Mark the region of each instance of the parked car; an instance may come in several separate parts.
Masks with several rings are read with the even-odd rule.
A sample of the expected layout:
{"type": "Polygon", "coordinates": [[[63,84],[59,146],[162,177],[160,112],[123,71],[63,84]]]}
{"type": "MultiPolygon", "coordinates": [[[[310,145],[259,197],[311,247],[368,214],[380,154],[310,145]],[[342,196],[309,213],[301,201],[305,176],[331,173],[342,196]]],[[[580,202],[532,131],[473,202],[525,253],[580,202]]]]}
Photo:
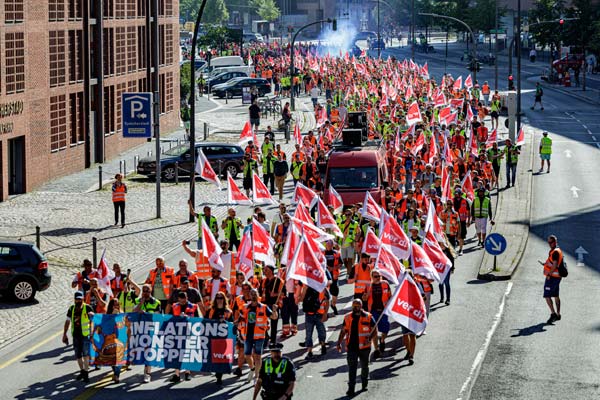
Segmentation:
{"type": "Polygon", "coordinates": [[[243,33],[243,42],[246,43],[264,43],[264,39],[262,35],[257,33],[243,33]]]}
{"type": "Polygon", "coordinates": [[[385,42],[382,38],[376,39],[378,38],[372,38],[368,40],[370,50],[383,49],[381,50],[385,49],[385,42]]]}
{"type": "Polygon", "coordinates": [[[0,290],[4,295],[8,295],[10,298],[19,302],[29,302],[33,300],[37,292],[45,290],[49,288],[51,281],[51,275],[48,270],[48,263],[46,258],[34,243],[22,241],[0,241],[0,290]]]}
{"type": "Polygon", "coordinates": [[[229,99],[235,96],[242,96],[242,87],[251,87],[256,86],[261,97],[271,92],[271,85],[266,79],[260,78],[246,78],[242,77],[240,78],[235,78],[223,84],[214,86],[212,90],[215,96],[223,99],[226,95],[229,99]]]}
{"type": "Polygon", "coordinates": [[[241,77],[247,77],[248,75],[247,73],[238,71],[232,72],[224,72],[206,80],[205,85],[206,88],[212,87],[220,84],[225,83],[234,78],[241,77]]]}
{"type": "Polygon", "coordinates": [[[357,33],[354,40],[356,41],[359,40],[364,40],[373,39],[377,37],[377,35],[375,32],[371,31],[362,31],[357,33]]]}
{"type": "MultiPolygon", "coordinates": [[[[215,142],[203,142],[201,143],[196,143],[196,160],[199,149],[201,149],[207,158],[215,172],[225,177],[228,171],[234,179],[242,169],[244,151],[241,147],[235,144],[215,142]]],[[[195,170],[192,164],[189,145],[184,144],[173,148],[161,154],[161,175],[164,180],[174,180],[176,176],[176,163],[178,163],[178,172],[179,176],[189,176],[191,171],[195,170]]],[[[137,169],[138,174],[147,176],[154,179],[156,175],[156,157],[148,157],[140,159],[137,169]]]]}

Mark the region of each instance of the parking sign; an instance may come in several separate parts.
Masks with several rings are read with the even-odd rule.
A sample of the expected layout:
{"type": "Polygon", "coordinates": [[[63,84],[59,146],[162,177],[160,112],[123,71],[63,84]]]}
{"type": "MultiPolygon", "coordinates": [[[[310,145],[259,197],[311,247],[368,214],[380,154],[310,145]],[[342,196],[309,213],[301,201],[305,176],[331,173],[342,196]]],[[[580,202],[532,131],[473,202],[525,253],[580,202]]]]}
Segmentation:
{"type": "Polygon", "coordinates": [[[152,124],[153,120],[152,115],[152,93],[140,92],[142,93],[122,93],[122,123],[123,137],[132,138],[152,138],[152,124]]]}

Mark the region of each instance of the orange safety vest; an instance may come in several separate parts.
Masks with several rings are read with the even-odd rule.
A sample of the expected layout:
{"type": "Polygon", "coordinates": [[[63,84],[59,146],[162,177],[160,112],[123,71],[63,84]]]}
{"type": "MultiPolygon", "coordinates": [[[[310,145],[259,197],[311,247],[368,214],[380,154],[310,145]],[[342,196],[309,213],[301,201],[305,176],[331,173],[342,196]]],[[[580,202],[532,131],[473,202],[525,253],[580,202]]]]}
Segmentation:
{"type": "MultiPolygon", "coordinates": [[[[174,271],[173,268],[165,266],[164,272],[161,275],[161,279],[164,291],[166,298],[170,298],[172,292],[173,286],[174,271]]],[[[148,283],[154,288],[156,277],[159,268],[155,268],[150,271],[150,277],[147,283],[148,283]]]]}
{"type": "MultiPolygon", "coordinates": [[[[385,306],[390,298],[392,293],[389,284],[385,281],[381,280],[382,292],[382,301],[384,306],[385,306]]],[[[373,302],[373,297],[371,287],[368,292],[367,307],[370,309],[373,302]]]]}
{"type": "MultiPolygon", "coordinates": [[[[101,305],[100,302],[97,302],[96,308],[93,312],[101,314],[106,313],[106,308],[101,305]]],[[[89,305],[91,301],[91,291],[87,291],[84,298],[84,303],[89,305]]],[[[98,292],[99,292],[101,297],[108,303],[108,297],[106,293],[99,288],[98,289],[97,288],[98,292]]]]}
{"type": "MultiPolygon", "coordinates": [[[[205,296],[209,296],[208,297],[207,303],[209,303],[211,298],[212,298],[212,293],[213,283],[216,279],[212,278],[208,280],[207,280],[205,284],[205,296]]],[[[227,287],[228,281],[225,279],[221,277],[218,278],[219,282],[219,287],[218,291],[223,293],[228,294],[227,287]]]]}
{"type": "Polygon", "coordinates": [[[491,94],[490,93],[490,89],[489,85],[485,84],[482,87],[482,94],[487,95],[491,94]]]}
{"type": "Polygon", "coordinates": [[[373,270],[373,265],[369,264],[367,269],[365,271],[362,267],[362,262],[354,265],[355,271],[355,283],[354,294],[361,294],[366,292],[368,286],[370,286],[371,279],[370,275],[372,268],[373,270]]]}
{"type": "Polygon", "coordinates": [[[196,271],[194,274],[197,279],[201,279],[203,280],[210,279],[211,275],[211,267],[208,261],[207,257],[205,257],[202,250],[199,250],[196,256],[195,263],[196,267],[196,271]]]}
{"type": "Polygon", "coordinates": [[[180,316],[182,315],[190,317],[194,317],[198,309],[198,305],[192,303],[188,301],[188,302],[185,306],[185,308],[182,307],[180,303],[176,302],[176,303],[172,305],[172,315],[175,316],[180,316]]]}
{"type": "Polygon", "coordinates": [[[327,296],[325,295],[325,291],[326,289],[323,290],[323,291],[319,293],[319,298],[320,306],[317,312],[318,314],[323,315],[327,313],[328,306],[327,301],[327,296]]]}
{"type": "Polygon", "coordinates": [[[340,272],[340,265],[342,264],[341,255],[339,251],[334,251],[333,258],[333,267],[329,267],[330,272],[332,275],[332,279],[336,280],[339,278],[340,272]]]}
{"type": "Polygon", "coordinates": [[[112,192],[112,201],[115,202],[124,202],[125,200],[126,192],[126,188],[125,184],[121,184],[120,186],[114,186],[114,188],[112,192]]]}
{"type": "Polygon", "coordinates": [[[414,275],[415,279],[416,282],[421,284],[421,285],[423,289],[424,293],[432,293],[433,288],[430,281],[425,277],[421,275],[414,275]]]}
{"type": "Polygon", "coordinates": [[[448,235],[457,236],[459,227],[458,214],[454,211],[449,212],[445,210],[440,213],[440,217],[444,224],[444,232],[448,235]]]}
{"type": "MultiPolygon", "coordinates": [[[[191,287],[197,288],[198,286],[198,280],[196,276],[188,270],[186,275],[185,275],[188,279],[191,287]]],[[[174,288],[178,288],[182,285],[180,281],[183,276],[179,271],[174,274],[173,279],[174,280],[172,280],[174,288]]]]}
{"type": "MultiPolygon", "coordinates": [[[[370,313],[362,310],[358,325],[358,333],[357,331],[359,345],[359,349],[367,349],[371,347],[371,325],[372,317],[370,313]]],[[[347,313],[344,318],[344,328],[347,332],[346,339],[346,344],[348,347],[350,340],[350,334],[352,326],[352,313],[347,313]]]]}
{"type": "Polygon", "coordinates": [[[124,290],[123,274],[121,276],[113,278],[110,285],[113,292],[113,295],[116,291],[118,295],[118,293],[124,290]]]}
{"type": "Polygon", "coordinates": [[[338,109],[332,108],[330,114],[330,119],[332,123],[335,123],[339,121],[339,113],[338,109]]]}
{"type": "MultiPolygon", "coordinates": [[[[259,302],[256,309],[256,319],[254,329],[254,333],[253,340],[260,340],[265,339],[266,333],[269,328],[269,318],[266,313],[267,306],[259,302]]],[[[248,322],[248,318],[250,303],[244,305],[242,312],[241,323],[238,327],[241,335],[244,340],[246,340],[247,326],[248,322]]]]}
{"type": "Polygon", "coordinates": [[[295,161],[296,159],[296,154],[300,154],[299,155],[298,159],[302,162],[304,162],[306,157],[305,156],[304,152],[300,151],[294,151],[292,154],[292,161],[295,161]]]}
{"type": "Polygon", "coordinates": [[[273,153],[276,158],[280,157],[278,156],[280,155],[282,156],[282,160],[286,160],[286,153],[282,150],[280,151],[276,151],[273,153]]]}
{"type": "Polygon", "coordinates": [[[552,272],[550,272],[552,268],[553,261],[552,258],[553,252],[557,251],[559,255],[558,264],[556,265],[560,266],[560,263],[561,265],[563,259],[563,255],[561,249],[557,247],[556,249],[550,250],[548,258],[545,263],[544,266],[544,274],[546,277],[561,278],[557,268],[552,272]]]}

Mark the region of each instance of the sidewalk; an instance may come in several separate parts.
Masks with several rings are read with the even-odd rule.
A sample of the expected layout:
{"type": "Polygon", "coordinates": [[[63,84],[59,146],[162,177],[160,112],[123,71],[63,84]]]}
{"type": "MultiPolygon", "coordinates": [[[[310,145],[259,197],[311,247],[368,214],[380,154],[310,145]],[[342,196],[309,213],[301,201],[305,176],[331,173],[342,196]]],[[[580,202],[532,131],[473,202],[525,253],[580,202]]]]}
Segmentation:
{"type": "MultiPolygon", "coordinates": [[[[0,300],[0,347],[37,328],[56,315],[64,312],[72,301],[70,283],[84,258],[92,259],[92,238],[97,237],[98,258],[106,248],[106,258],[109,264],[118,262],[123,270],[139,268],[153,261],[156,256],[163,255],[180,246],[181,240],[197,238],[197,224],[188,222],[189,179],[181,179],[179,185],[170,182],[161,184],[161,219],[155,219],[155,182],[132,174],[126,181],[128,188],[126,213],[127,219],[125,228],[115,227],[109,185],[105,185],[101,191],[95,190],[94,185],[98,186],[98,169],[94,167],[54,181],[33,192],[18,196],[0,204],[0,239],[35,241],[35,226],[41,226],[41,249],[48,259],[53,279],[50,289],[37,294],[35,303],[26,305],[13,304],[4,299],[0,300]]],[[[237,142],[242,128],[247,118],[247,110],[236,106],[232,104],[196,114],[197,120],[208,122],[214,130],[233,133],[210,133],[208,140],[237,142]]],[[[227,190],[218,191],[213,185],[203,181],[196,181],[196,207],[211,205],[213,213],[219,221],[225,216],[227,208],[227,190]]],[[[128,170],[133,169],[133,155],[145,156],[148,150],[153,150],[155,143],[147,143],[103,165],[107,178],[119,171],[119,159],[127,160],[128,170]]],[[[292,155],[294,141],[286,145],[282,133],[277,133],[276,140],[288,155],[292,155]]],[[[294,118],[305,119],[303,131],[315,128],[303,111],[298,111],[294,118]]],[[[307,109],[310,99],[302,97],[298,102],[298,110],[307,109]]],[[[170,138],[183,137],[184,131],[173,133],[170,138]]]]}

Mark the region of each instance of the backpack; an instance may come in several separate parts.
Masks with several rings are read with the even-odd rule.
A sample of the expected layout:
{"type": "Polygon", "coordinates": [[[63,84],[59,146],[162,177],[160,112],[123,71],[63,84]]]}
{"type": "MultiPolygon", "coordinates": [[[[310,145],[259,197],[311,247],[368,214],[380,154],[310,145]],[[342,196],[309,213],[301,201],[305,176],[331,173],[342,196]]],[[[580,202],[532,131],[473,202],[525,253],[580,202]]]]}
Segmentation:
{"type": "Polygon", "coordinates": [[[309,287],[306,293],[302,303],[303,310],[306,314],[308,312],[312,313],[316,313],[319,309],[321,305],[321,302],[319,298],[319,293],[313,289],[309,287]]]}
{"type": "Polygon", "coordinates": [[[562,279],[568,276],[568,272],[567,265],[563,257],[563,259],[558,267],[558,272],[562,279]]]}

